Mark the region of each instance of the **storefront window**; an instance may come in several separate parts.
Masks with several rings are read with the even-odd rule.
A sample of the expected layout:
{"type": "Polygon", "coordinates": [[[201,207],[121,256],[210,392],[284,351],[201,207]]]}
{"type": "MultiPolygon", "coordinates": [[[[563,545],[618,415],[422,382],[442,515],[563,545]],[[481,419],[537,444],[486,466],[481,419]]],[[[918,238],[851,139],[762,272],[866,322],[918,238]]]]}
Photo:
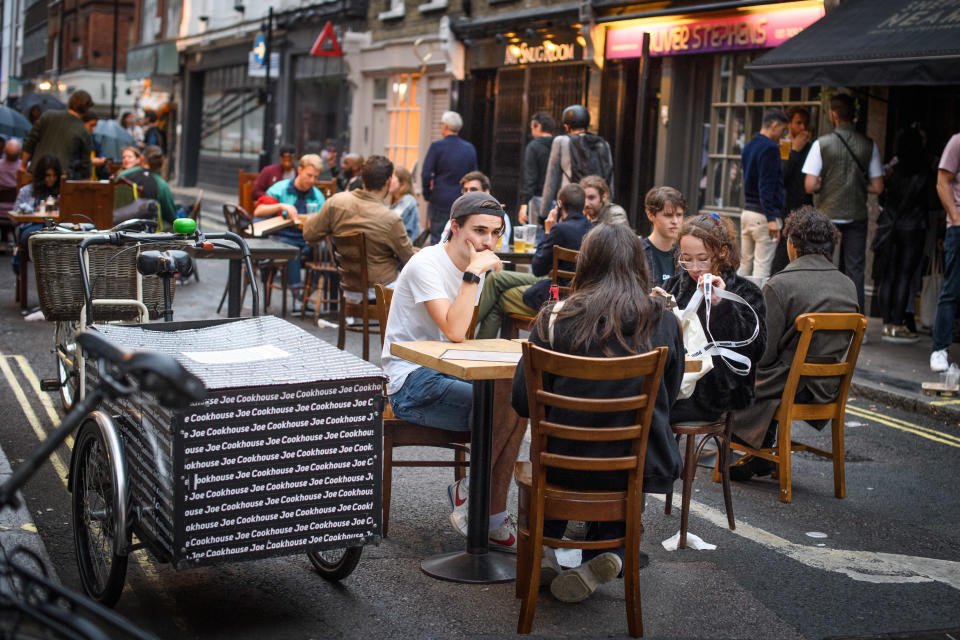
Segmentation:
{"type": "Polygon", "coordinates": [[[420,78],[419,74],[398,74],[391,77],[387,89],[387,112],[389,124],[389,132],[385,150],[387,155],[395,165],[412,168],[418,160],[420,127],[420,106],[417,95],[417,89],[420,78]]]}
{"type": "Polygon", "coordinates": [[[348,84],[345,80],[345,69],[342,58],[307,56],[296,56],[294,63],[295,78],[294,87],[294,119],[291,125],[296,137],[296,145],[300,153],[320,153],[321,149],[331,146],[347,149],[349,143],[346,138],[348,110],[345,106],[349,96],[348,84]]]}
{"type": "MultiPolygon", "coordinates": [[[[702,169],[699,198],[699,209],[738,215],[743,205],[741,155],[743,147],[761,128],[763,111],[770,108],[786,109],[799,105],[809,108],[811,127],[815,127],[819,119],[820,102],[817,98],[818,88],[750,90],[745,88],[746,75],[743,67],[757,56],[756,52],[716,56],[709,122],[705,126],[702,169]]],[[[815,138],[816,132],[811,130],[811,135],[815,138]]]]}
{"type": "Polygon", "coordinates": [[[242,87],[246,79],[245,66],[239,65],[206,72],[202,112],[201,152],[206,155],[249,160],[257,160],[262,149],[263,135],[263,106],[259,90],[242,87]]]}

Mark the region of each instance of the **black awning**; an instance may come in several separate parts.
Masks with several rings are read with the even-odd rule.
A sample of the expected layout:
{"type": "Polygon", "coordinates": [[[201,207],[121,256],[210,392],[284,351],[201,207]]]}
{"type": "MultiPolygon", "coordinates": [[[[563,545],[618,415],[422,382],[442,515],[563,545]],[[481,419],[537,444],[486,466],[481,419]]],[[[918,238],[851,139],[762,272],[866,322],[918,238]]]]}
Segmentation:
{"type": "Polygon", "coordinates": [[[845,0],[835,9],[791,39],[746,66],[748,73],[747,86],[754,89],[801,86],[939,85],[944,84],[960,84],[960,0],[845,0]]]}

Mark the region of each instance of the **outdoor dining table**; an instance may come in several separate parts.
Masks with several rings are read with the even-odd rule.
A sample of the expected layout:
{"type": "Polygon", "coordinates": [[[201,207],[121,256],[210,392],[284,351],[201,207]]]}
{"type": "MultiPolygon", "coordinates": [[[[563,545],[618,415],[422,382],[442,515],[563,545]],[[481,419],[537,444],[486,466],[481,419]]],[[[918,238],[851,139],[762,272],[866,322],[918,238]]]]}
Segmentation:
{"type": "Polygon", "coordinates": [[[466,550],[430,556],[421,562],[421,571],[435,578],[464,583],[484,584],[514,581],[516,574],[516,561],[513,555],[490,551],[488,542],[494,393],[495,380],[512,379],[522,350],[521,341],[500,339],[480,339],[454,343],[441,341],[395,342],[391,344],[391,353],[398,357],[472,383],[474,388],[472,405],[468,528],[466,550]],[[465,351],[478,352],[475,359],[451,359],[443,355],[449,351],[465,351]],[[497,361],[493,358],[503,358],[507,361],[497,361]]]}
{"type": "Polygon", "coordinates": [[[57,209],[42,213],[33,212],[27,213],[17,213],[12,211],[8,213],[10,220],[18,224],[23,223],[42,223],[48,220],[55,222],[59,222],[59,212],[57,209]]]}
{"type": "MultiPolygon", "coordinates": [[[[210,249],[192,247],[189,252],[196,259],[229,259],[228,292],[228,317],[234,318],[240,316],[242,303],[241,294],[242,256],[240,248],[225,243],[210,249]]],[[[251,260],[255,261],[260,259],[287,260],[295,258],[300,249],[292,245],[268,239],[252,238],[245,239],[250,250],[251,260]]]]}

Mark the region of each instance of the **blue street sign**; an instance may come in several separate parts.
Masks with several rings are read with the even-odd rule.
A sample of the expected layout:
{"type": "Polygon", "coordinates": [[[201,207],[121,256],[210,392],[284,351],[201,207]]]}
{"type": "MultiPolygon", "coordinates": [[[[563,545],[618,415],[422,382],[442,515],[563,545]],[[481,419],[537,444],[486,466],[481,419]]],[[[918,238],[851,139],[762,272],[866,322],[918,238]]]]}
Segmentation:
{"type": "Polygon", "coordinates": [[[254,62],[258,65],[263,65],[266,53],[266,38],[264,34],[260,33],[255,38],[252,52],[253,54],[254,62]]]}

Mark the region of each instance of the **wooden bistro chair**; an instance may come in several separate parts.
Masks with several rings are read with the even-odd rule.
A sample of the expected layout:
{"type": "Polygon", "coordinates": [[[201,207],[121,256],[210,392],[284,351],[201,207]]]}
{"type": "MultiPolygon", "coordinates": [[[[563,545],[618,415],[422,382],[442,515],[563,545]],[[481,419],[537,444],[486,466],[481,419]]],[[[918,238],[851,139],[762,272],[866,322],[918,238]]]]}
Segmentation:
{"type": "MultiPolygon", "coordinates": [[[[561,279],[568,281],[568,285],[559,286],[560,299],[566,297],[570,292],[575,272],[560,269],[560,262],[576,262],[580,251],[554,246],[553,251],[553,262],[550,274],[552,285],[558,285],[561,279]]],[[[515,339],[519,337],[520,328],[528,329],[537,316],[510,313],[507,318],[510,329],[509,334],[511,338],[515,339]]]]}
{"type": "MultiPolygon", "coordinates": [[[[383,416],[383,488],[382,492],[383,536],[388,536],[391,495],[392,491],[392,473],[394,467],[454,467],[454,481],[465,478],[465,468],[470,465],[465,456],[469,449],[470,431],[456,431],[423,426],[396,418],[387,402],[383,416]],[[395,460],[393,456],[395,448],[408,446],[445,448],[454,450],[454,460],[395,460]]],[[[382,328],[385,329],[394,290],[375,284],[377,314],[382,328]]],[[[472,336],[474,332],[478,309],[475,307],[473,319],[466,335],[472,336]]],[[[384,340],[384,333],[381,331],[381,347],[384,340]]]]}
{"type": "Polygon", "coordinates": [[[522,601],[517,633],[530,634],[539,589],[542,545],[555,548],[608,549],[625,546],[624,584],[629,636],[639,637],[643,635],[639,578],[639,545],[642,534],[641,513],[644,464],[651,419],[668,351],[664,346],[645,354],[614,358],[593,358],[557,353],[526,342],[522,345],[531,423],[530,462],[516,462],[514,475],[518,486],[518,548],[516,594],[522,601]],[[548,374],[586,380],[620,380],[643,377],[642,393],[633,397],[589,398],[562,395],[543,389],[543,377],[548,374]],[[544,519],[587,521],[626,521],[626,536],[618,539],[589,541],[548,538],[543,537],[544,519]],[[623,471],[628,473],[627,489],[603,491],[570,489],[548,483],[545,476],[548,467],[584,471],[623,471]],[[630,441],[630,455],[610,458],[566,455],[546,452],[548,436],[580,441],[630,441]],[[561,424],[547,420],[546,407],[596,413],[635,411],[635,424],[619,427],[585,427],[561,424]]]}
{"type": "Polygon", "coordinates": [[[241,169],[238,172],[238,203],[246,212],[253,212],[254,208],[253,189],[254,184],[259,174],[246,172],[241,169]]]}
{"type": "Polygon", "coordinates": [[[835,497],[845,498],[844,441],[844,425],[846,400],[867,322],[863,315],[852,313],[807,313],[797,317],[795,326],[800,332],[800,337],[780,403],[775,415],[777,422],[777,444],[771,448],[755,448],[733,443],[732,448],[776,463],[779,478],[781,502],[790,503],[792,498],[791,452],[805,451],[833,460],[835,497]],[[821,420],[830,419],[832,438],[830,452],[791,440],[791,423],[795,420],[821,420]],[[839,378],[838,391],[833,402],[826,404],[803,404],[796,402],[797,389],[803,376],[839,378]],[[849,332],[852,337],[844,358],[838,362],[822,363],[823,358],[808,353],[816,333],[822,331],[849,332]]]}
{"type": "MultiPolygon", "coordinates": [[[[672,424],[671,428],[678,442],[685,436],[685,451],[682,469],[682,493],[680,535],[677,548],[684,549],[687,545],[687,535],[691,492],[699,457],[708,441],[713,440],[716,445],[717,455],[713,478],[714,482],[722,481],[724,504],[730,530],[735,530],[735,521],[733,512],[729,471],[730,450],[733,419],[732,413],[728,412],[723,419],[713,422],[693,422],[672,424]],[[702,436],[700,442],[696,445],[697,436],[702,436]]],[[[671,514],[673,493],[666,494],[664,514],[671,514]]]]}
{"type": "Polygon", "coordinates": [[[306,318],[308,300],[314,304],[314,320],[318,319],[321,308],[338,303],[339,299],[338,289],[339,283],[339,275],[331,247],[331,243],[329,239],[324,242],[311,245],[310,258],[302,263],[305,271],[303,293],[301,308],[301,317],[306,318]]]}
{"type": "Polygon", "coordinates": [[[371,321],[376,319],[376,304],[369,301],[369,283],[364,233],[354,233],[328,236],[331,242],[340,280],[340,294],[338,304],[338,349],[344,349],[346,331],[358,332],[362,333],[362,358],[369,361],[369,337],[371,333],[382,333],[383,325],[376,329],[371,329],[371,321]],[[355,289],[345,286],[349,274],[359,276],[359,287],[355,289]],[[346,320],[348,316],[361,318],[361,325],[348,327],[346,320]],[[345,295],[348,291],[362,296],[359,302],[348,300],[345,295]]]}

